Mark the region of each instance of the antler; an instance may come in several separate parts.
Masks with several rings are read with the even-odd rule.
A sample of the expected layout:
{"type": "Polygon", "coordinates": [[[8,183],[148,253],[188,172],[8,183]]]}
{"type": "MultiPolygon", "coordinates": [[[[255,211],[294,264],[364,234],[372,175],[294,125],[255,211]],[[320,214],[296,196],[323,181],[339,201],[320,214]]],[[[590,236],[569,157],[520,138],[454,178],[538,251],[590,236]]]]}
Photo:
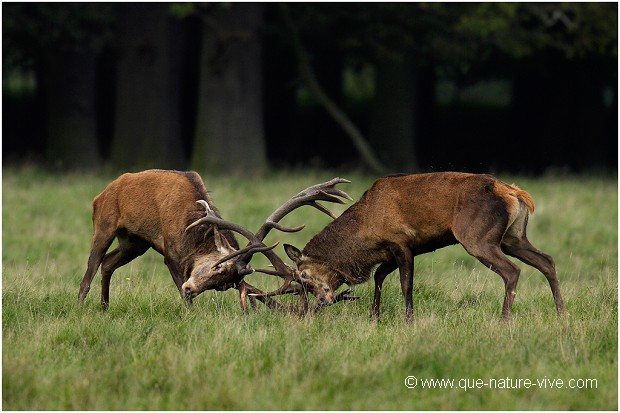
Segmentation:
{"type": "MultiPolygon", "coordinates": [[[[268,217],[264,223],[255,234],[258,239],[262,241],[267,235],[272,228],[285,232],[297,232],[303,229],[305,225],[292,228],[286,227],[278,223],[286,215],[298,208],[305,205],[311,206],[328,215],[333,219],[337,219],[335,215],[321,204],[317,201],[323,201],[342,204],[346,203],[340,198],[344,198],[352,201],[352,198],[345,192],[335,187],[339,183],[350,183],[350,181],[342,178],[335,178],[329,181],[309,187],[295,195],[278,208],[268,217]]],[[[300,285],[292,286],[294,270],[290,267],[282,262],[280,258],[275,254],[273,254],[276,260],[281,262],[277,265],[270,259],[276,271],[272,271],[263,269],[258,269],[255,271],[283,277],[284,281],[283,285],[278,289],[268,293],[263,293],[262,296],[269,297],[291,293],[301,295],[304,302],[308,302],[305,290],[300,285]],[[283,264],[286,270],[282,272],[283,264]]],[[[248,253],[240,258],[241,262],[249,262],[254,254],[248,253]]],[[[260,295],[252,294],[257,297],[260,295]]]]}
{"type": "MultiPolygon", "coordinates": [[[[240,255],[253,255],[258,252],[263,253],[272,263],[278,272],[286,273],[290,271],[287,265],[271,251],[279,244],[279,242],[271,246],[267,246],[250,231],[240,225],[223,219],[216,216],[206,202],[202,201],[196,201],[206,207],[206,215],[188,226],[185,231],[186,231],[200,224],[209,223],[220,228],[234,231],[242,235],[249,240],[249,244],[244,248],[234,252],[222,258],[215,263],[213,267],[240,255]]],[[[252,270],[247,269],[247,262],[238,259],[236,263],[237,271],[240,275],[246,275],[252,272],[252,270]]]]}
{"type": "Polygon", "coordinates": [[[355,301],[361,297],[356,296],[352,296],[352,289],[346,289],[335,296],[334,301],[330,304],[315,304],[310,310],[311,313],[317,313],[327,306],[334,304],[341,301],[355,301]]]}
{"type": "Polygon", "coordinates": [[[244,282],[243,286],[240,290],[242,297],[242,305],[246,295],[257,298],[264,302],[261,298],[268,299],[273,296],[290,293],[299,294],[302,298],[302,303],[307,307],[307,298],[305,290],[300,286],[292,286],[294,270],[280,259],[273,251],[278,244],[269,247],[262,242],[272,228],[285,232],[297,232],[303,229],[304,225],[292,228],[281,225],[279,221],[292,211],[304,205],[308,205],[313,207],[335,219],[335,215],[317,201],[323,201],[342,204],[346,203],[341,198],[353,200],[347,193],[335,187],[338,184],[351,182],[342,178],[335,178],[329,181],[309,187],[295,195],[273,212],[255,234],[240,225],[222,219],[216,216],[206,201],[196,201],[205,207],[206,215],[188,226],[186,231],[200,224],[209,223],[224,229],[232,230],[242,235],[249,240],[249,244],[244,248],[228,255],[219,260],[215,265],[218,265],[235,257],[239,257],[235,265],[239,277],[238,286],[242,281],[243,277],[254,271],[247,266],[253,255],[260,252],[265,255],[274,267],[274,271],[261,269],[256,271],[278,276],[284,279],[283,285],[277,290],[266,293],[244,282]]]}
{"type": "Polygon", "coordinates": [[[334,220],[337,216],[316,201],[323,201],[342,204],[346,203],[341,198],[347,199],[351,201],[353,200],[347,193],[334,186],[341,183],[350,183],[350,181],[342,178],[335,178],[329,181],[309,187],[299,193],[291,198],[269,216],[261,227],[256,233],[258,239],[263,240],[272,228],[285,232],[298,232],[306,226],[302,225],[294,228],[288,228],[279,224],[280,220],[289,213],[301,206],[306,205],[311,206],[328,215],[334,220]]]}
{"type": "MultiPolygon", "coordinates": [[[[336,185],[342,183],[350,183],[350,181],[342,178],[335,178],[329,181],[309,187],[292,197],[270,215],[255,234],[258,239],[263,241],[272,228],[285,232],[297,232],[303,229],[306,225],[290,228],[279,224],[279,221],[285,217],[289,213],[302,206],[307,205],[311,206],[328,215],[333,219],[337,218],[334,214],[317,201],[323,201],[342,204],[346,203],[341,198],[352,200],[352,198],[345,192],[337,188],[336,185]]],[[[279,261],[277,264],[268,256],[276,271],[260,269],[255,271],[283,277],[284,281],[283,285],[278,289],[268,293],[263,293],[263,297],[270,297],[283,294],[293,293],[300,294],[305,301],[307,301],[306,293],[302,286],[292,286],[294,270],[283,262],[274,252],[272,254],[275,260],[279,261]]],[[[247,264],[251,260],[253,253],[249,252],[239,259],[240,262],[247,264]]]]}
{"type": "Polygon", "coordinates": [[[222,228],[238,232],[250,241],[247,247],[226,256],[219,260],[216,266],[235,257],[242,255],[238,262],[244,269],[255,253],[260,252],[267,256],[276,269],[276,273],[271,275],[280,275],[289,274],[292,270],[273,253],[268,253],[279,244],[268,247],[262,242],[272,228],[285,232],[297,232],[303,229],[306,225],[290,228],[282,225],[278,222],[292,211],[304,205],[309,205],[325,213],[335,220],[336,216],[317,201],[323,201],[344,204],[345,202],[340,198],[352,199],[347,193],[334,186],[340,183],[351,183],[347,180],[342,178],[335,178],[329,181],[309,187],[294,196],[273,212],[255,234],[240,225],[218,218],[205,200],[196,201],[205,207],[206,215],[189,225],[185,231],[204,223],[210,223],[222,228]]]}
{"type": "MultiPolygon", "coordinates": [[[[216,216],[213,211],[205,201],[200,200],[196,202],[204,206],[206,211],[206,215],[188,226],[185,230],[185,232],[196,226],[201,224],[208,223],[216,226],[221,229],[225,229],[234,231],[242,235],[249,240],[249,244],[244,248],[234,252],[222,258],[215,263],[213,267],[240,255],[248,254],[251,256],[258,252],[263,253],[270,261],[276,270],[269,272],[273,275],[277,275],[286,278],[284,285],[275,293],[266,293],[244,281],[243,278],[255,270],[248,267],[248,262],[239,260],[235,263],[235,269],[236,277],[235,284],[240,293],[240,300],[242,309],[246,312],[247,308],[246,300],[248,296],[253,307],[255,298],[267,305],[270,309],[285,310],[298,314],[300,310],[287,306],[271,299],[272,296],[287,293],[292,282],[292,269],[285,264],[272,250],[279,244],[279,242],[271,246],[267,246],[250,231],[239,225],[229,221],[224,220],[216,216]]],[[[302,296],[303,312],[307,311],[307,297],[302,296]]],[[[292,288],[290,292],[297,292],[301,294],[300,290],[294,290],[292,288]]]]}
{"type": "Polygon", "coordinates": [[[259,289],[251,285],[244,281],[242,281],[238,284],[237,288],[240,292],[241,307],[245,311],[247,308],[246,300],[249,295],[253,308],[254,308],[253,300],[255,298],[262,302],[271,309],[280,310],[295,313],[301,315],[308,312],[308,306],[306,297],[302,296],[301,306],[293,307],[278,302],[265,295],[265,293],[259,289]]]}

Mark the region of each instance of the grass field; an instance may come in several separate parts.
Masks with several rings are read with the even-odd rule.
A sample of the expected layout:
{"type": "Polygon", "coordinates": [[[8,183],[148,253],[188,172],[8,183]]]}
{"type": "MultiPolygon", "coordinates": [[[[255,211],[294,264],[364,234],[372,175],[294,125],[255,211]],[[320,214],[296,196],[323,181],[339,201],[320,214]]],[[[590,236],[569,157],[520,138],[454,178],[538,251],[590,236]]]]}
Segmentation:
{"type": "MultiPolygon", "coordinates": [[[[618,406],[618,190],[616,177],[547,177],[543,179],[502,177],[530,192],[538,204],[527,231],[532,243],[555,258],[569,318],[558,320],[549,287],[543,275],[523,264],[511,323],[499,319],[504,283],[457,245],[416,258],[414,301],[415,323],[404,324],[404,306],[397,275],[388,276],[384,288],[381,323],[372,323],[369,318],[373,282],[354,288],[361,300],[334,305],[316,316],[303,318],[271,312],[264,308],[245,316],[240,310],[236,291],[208,292],[195,299],[193,309],[186,311],[160,255],[152,251],[117,271],[112,280],[109,311],[103,313],[99,306],[99,275],[83,307],[76,304],[79,284],[84,273],[92,234],[90,202],[115,176],[77,175],[48,175],[35,168],[3,169],[2,185],[2,407],[6,410],[106,410],[263,409],[388,410],[462,409],[487,410],[616,410],[618,406]],[[430,379],[454,380],[454,388],[428,388],[430,379]],[[417,387],[406,388],[405,377],[416,376],[417,387]]],[[[334,174],[304,171],[268,174],[251,178],[203,176],[223,217],[254,229],[281,202],[309,185],[333,178],[334,174]]],[[[306,206],[285,219],[289,225],[308,224],[299,234],[271,233],[268,241],[279,240],[302,247],[330,218],[306,206]]],[[[354,173],[340,174],[354,182],[343,188],[356,200],[374,179],[354,173]]],[[[279,283],[266,275],[251,275],[250,282],[266,289],[279,283]]],[[[328,205],[339,214],[345,207],[328,205]]],[[[265,266],[261,256],[252,265],[265,266]]]]}

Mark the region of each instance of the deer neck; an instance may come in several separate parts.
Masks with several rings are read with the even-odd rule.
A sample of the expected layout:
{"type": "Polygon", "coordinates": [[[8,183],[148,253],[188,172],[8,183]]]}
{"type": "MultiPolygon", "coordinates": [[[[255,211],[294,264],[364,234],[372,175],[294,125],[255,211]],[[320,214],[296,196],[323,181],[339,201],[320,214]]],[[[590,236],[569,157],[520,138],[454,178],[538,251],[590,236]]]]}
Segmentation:
{"type": "Polygon", "coordinates": [[[383,260],[375,252],[373,247],[363,238],[357,229],[363,224],[360,219],[360,215],[349,209],[338,218],[333,221],[311,240],[304,249],[303,253],[314,260],[318,261],[343,277],[345,282],[350,285],[362,283],[368,280],[371,275],[372,268],[383,260]]]}

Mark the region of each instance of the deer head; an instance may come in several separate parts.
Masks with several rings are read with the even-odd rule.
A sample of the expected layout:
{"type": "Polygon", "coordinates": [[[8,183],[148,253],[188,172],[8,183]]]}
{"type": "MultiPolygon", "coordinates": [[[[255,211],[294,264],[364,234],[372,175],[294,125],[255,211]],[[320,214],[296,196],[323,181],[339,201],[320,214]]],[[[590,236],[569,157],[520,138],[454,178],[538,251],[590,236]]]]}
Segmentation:
{"type": "Polygon", "coordinates": [[[341,285],[345,283],[345,279],[340,273],[321,262],[313,259],[305,255],[297,248],[289,244],[285,244],[284,249],[289,258],[295,263],[296,267],[293,271],[293,279],[302,285],[304,289],[312,293],[317,299],[318,305],[323,306],[333,304],[338,298],[336,291],[341,285]]]}
{"type": "Polygon", "coordinates": [[[341,198],[352,200],[349,195],[334,186],[340,183],[346,183],[350,181],[339,178],[335,178],[327,182],[309,187],[291,198],[269,216],[257,232],[253,233],[240,225],[222,219],[216,216],[205,201],[197,201],[205,207],[205,216],[197,220],[186,228],[186,232],[199,225],[210,224],[214,229],[218,251],[227,252],[225,256],[215,261],[205,257],[204,263],[195,266],[186,282],[182,285],[182,289],[188,298],[196,296],[207,289],[217,287],[224,289],[234,287],[240,290],[242,307],[246,309],[245,302],[247,296],[261,300],[271,307],[284,308],[281,304],[274,302],[271,297],[284,294],[300,294],[302,306],[306,307],[307,299],[303,286],[294,284],[298,277],[295,269],[283,262],[273,251],[278,243],[268,247],[263,241],[272,228],[285,232],[296,232],[303,229],[304,225],[292,228],[284,226],[278,223],[284,216],[303,205],[311,206],[335,219],[334,215],[317,201],[344,203],[341,198]],[[284,278],[284,284],[277,290],[265,293],[242,280],[245,276],[255,271],[248,265],[255,253],[263,253],[275,269],[260,269],[256,271],[284,278]],[[244,236],[250,242],[244,249],[236,250],[227,243],[224,237],[218,237],[218,229],[232,230],[244,236]]]}

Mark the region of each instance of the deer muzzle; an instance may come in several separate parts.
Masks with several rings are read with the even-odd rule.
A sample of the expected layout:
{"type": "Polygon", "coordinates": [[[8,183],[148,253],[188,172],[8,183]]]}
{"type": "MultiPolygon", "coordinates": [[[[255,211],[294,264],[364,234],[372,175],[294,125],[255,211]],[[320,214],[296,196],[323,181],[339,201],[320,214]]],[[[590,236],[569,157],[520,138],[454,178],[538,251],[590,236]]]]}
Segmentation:
{"type": "Polygon", "coordinates": [[[186,299],[189,298],[193,298],[197,295],[196,288],[193,284],[188,281],[183,284],[182,287],[183,294],[186,299]]]}
{"type": "Polygon", "coordinates": [[[325,306],[333,304],[335,302],[335,298],[333,293],[331,292],[325,292],[327,293],[319,294],[317,296],[317,301],[320,306],[325,306]]]}

